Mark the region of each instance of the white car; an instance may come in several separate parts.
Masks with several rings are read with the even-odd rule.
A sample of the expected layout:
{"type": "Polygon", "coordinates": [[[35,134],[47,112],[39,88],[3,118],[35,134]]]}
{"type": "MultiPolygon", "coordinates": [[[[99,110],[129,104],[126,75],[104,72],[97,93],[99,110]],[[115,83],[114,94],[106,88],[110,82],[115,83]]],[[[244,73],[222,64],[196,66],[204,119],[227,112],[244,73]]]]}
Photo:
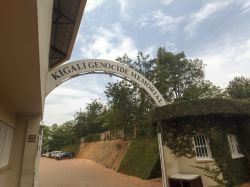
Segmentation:
{"type": "Polygon", "coordinates": [[[61,151],[52,151],[51,156],[53,158],[55,158],[57,154],[63,152],[61,151]]]}
{"type": "Polygon", "coordinates": [[[47,153],[42,154],[42,157],[47,157],[48,158],[50,153],[49,152],[45,152],[47,153]]]}

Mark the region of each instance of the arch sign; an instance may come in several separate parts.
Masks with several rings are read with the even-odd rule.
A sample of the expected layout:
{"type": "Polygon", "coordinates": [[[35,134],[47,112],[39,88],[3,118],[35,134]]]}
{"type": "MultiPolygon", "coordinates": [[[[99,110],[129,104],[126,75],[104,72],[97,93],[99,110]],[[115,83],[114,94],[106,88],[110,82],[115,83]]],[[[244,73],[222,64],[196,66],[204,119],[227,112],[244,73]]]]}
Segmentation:
{"type": "Polygon", "coordinates": [[[91,73],[102,72],[107,74],[111,74],[125,78],[137,84],[147,92],[155,102],[157,106],[162,106],[166,105],[166,102],[160,93],[149,80],[139,73],[131,68],[127,65],[117,62],[108,60],[96,59],[91,59],[87,60],[82,60],[70,62],[59,66],[49,72],[48,75],[46,89],[46,95],[48,95],[52,90],[65,81],[77,76],[91,73]]]}

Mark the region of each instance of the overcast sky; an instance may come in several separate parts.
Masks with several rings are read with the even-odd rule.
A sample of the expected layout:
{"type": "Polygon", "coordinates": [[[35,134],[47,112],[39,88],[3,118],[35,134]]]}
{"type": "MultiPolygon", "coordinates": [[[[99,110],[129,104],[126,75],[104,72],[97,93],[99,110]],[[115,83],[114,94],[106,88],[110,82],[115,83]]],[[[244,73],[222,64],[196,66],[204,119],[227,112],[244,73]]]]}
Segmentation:
{"type": "MultiPolygon", "coordinates": [[[[150,53],[152,58],[154,58],[158,47],[166,47],[167,51],[178,52],[184,51],[188,58],[201,58],[206,65],[206,78],[215,84],[224,88],[227,84],[234,76],[239,75],[250,76],[250,0],[170,0],[88,0],[82,20],[72,55],[71,60],[93,58],[100,58],[114,60],[118,57],[126,53],[133,59],[136,55],[138,50],[150,53]]],[[[65,82],[49,94],[46,99],[44,118],[45,124],[50,125],[54,123],[60,124],[66,121],[73,119],[75,112],[85,108],[86,103],[94,99],[99,99],[105,104],[105,97],[104,90],[107,83],[111,81],[115,82],[116,79],[107,75],[84,75],[65,82]]]]}

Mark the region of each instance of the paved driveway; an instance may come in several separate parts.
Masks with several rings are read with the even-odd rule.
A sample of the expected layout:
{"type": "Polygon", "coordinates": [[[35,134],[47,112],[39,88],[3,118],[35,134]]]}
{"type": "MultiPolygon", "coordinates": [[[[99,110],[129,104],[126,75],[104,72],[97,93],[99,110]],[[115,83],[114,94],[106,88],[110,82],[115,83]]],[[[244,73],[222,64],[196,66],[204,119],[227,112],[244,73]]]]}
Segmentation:
{"type": "Polygon", "coordinates": [[[45,158],[41,158],[40,165],[38,180],[39,183],[39,187],[162,187],[160,179],[149,181],[142,180],[137,178],[121,174],[114,171],[106,168],[89,160],[83,159],[77,159],[57,161],[52,159],[45,158]]]}

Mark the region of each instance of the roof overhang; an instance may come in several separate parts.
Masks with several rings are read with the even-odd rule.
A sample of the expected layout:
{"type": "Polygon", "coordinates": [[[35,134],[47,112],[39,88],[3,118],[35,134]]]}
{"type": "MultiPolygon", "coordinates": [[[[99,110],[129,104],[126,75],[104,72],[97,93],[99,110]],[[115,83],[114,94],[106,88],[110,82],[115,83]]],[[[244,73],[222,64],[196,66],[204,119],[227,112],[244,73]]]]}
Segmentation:
{"type": "Polygon", "coordinates": [[[78,31],[82,16],[86,4],[86,0],[54,0],[52,20],[52,26],[51,37],[49,57],[49,68],[52,68],[64,62],[69,59],[75,42],[76,36],[78,31]]]}
{"type": "Polygon", "coordinates": [[[157,121],[173,121],[185,119],[191,119],[203,117],[208,117],[237,118],[250,118],[250,101],[246,100],[235,100],[231,99],[213,98],[210,99],[204,99],[184,101],[171,104],[161,107],[157,107],[154,112],[154,119],[156,119],[153,125],[155,125],[157,121]]]}
{"type": "Polygon", "coordinates": [[[20,113],[37,114],[41,113],[42,110],[41,103],[40,74],[39,57],[38,26],[37,11],[37,1],[33,1],[29,0],[24,3],[23,1],[14,0],[12,1],[5,1],[1,2],[0,11],[0,17],[2,17],[0,35],[0,60],[0,71],[0,103],[6,102],[6,107],[8,107],[14,112],[20,113]]]}
{"type": "Polygon", "coordinates": [[[35,1],[29,0],[24,3],[22,1],[14,0],[12,1],[4,1],[0,7],[0,17],[2,18],[0,34],[0,51],[1,49],[0,58],[0,103],[2,108],[11,110],[11,112],[26,115],[41,115],[43,112],[43,103],[44,97],[42,93],[44,88],[41,79],[45,76],[47,69],[42,67],[44,66],[48,67],[49,60],[51,62],[50,67],[58,65],[68,59],[71,53],[79,26],[83,11],[85,6],[86,0],[55,0],[54,2],[52,35],[50,35],[51,29],[50,31],[51,17],[47,20],[44,20],[44,24],[39,25],[44,18],[49,18],[49,16],[45,16],[40,21],[38,11],[42,11],[42,14],[52,14],[52,6],[53,1],[47,0],[35,1]],[[54,61],[48,56],[50,44],[50,54],[52,55],[53,51],[52,46],[59,50],[63,51],[64,56],[54,61]],[[40,35],[46,36],[45,38],[48,42],[44,42],[41,46],[41,40],[40,35]],[[47,52],[45,56],[41,52],[44,48],[47,52]],[[49,29],[44,29],[44,27],[49,27],[49,29]],[[68,18],[72,21],[70,22],[67,18],[68,18]]]}

